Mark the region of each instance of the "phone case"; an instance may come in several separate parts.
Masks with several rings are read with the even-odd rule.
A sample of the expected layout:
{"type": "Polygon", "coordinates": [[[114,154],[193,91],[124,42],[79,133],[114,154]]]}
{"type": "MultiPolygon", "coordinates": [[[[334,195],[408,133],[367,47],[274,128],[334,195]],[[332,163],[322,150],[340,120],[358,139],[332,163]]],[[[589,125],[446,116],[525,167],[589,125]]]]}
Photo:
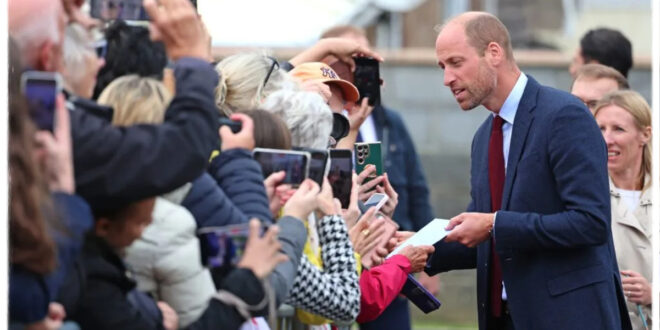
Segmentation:
{"type": "Polygon", "coordinates": [[[357,57],[355,60],[356,66],[354,74],[354,79],[353,83],[358,90],[361,98],[368,97],[370,106],[375,106],[380,104],[380,89],[381,81],[379,71],[379,62],[373,58],[363,57],[357,57]]]}
{"type": "Polygon", "coordinates": [[[429,292],[410,274],[409,274],[406,282],[401,292],[405,296],[422,311],[427,314],[437,309],[441,306],[441,302],[434,296],[429,292]]]}
{"type": "Polygon", "coordinates": [[[384,173],[383,166],[383,162],[381,148],[381,142],[376,142],[374,143],[355,143],[355,149],[356,169],[356,173],[359,174],[364,170],[366,166],[370,164],[376,166],[376,173],[366,178],[364,182],[367,182],[384,173]]]}

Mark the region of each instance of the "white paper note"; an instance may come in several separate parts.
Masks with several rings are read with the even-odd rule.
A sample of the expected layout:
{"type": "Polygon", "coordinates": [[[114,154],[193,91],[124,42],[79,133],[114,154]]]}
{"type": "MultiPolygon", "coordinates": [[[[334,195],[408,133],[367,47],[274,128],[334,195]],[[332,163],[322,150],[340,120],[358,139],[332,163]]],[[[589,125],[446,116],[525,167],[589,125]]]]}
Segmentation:
{"type": "Polygon", "coordinates": [[[388,258],[394,255],[398,254],[399,251],[409,245],[415,246],[424,245],[432,245],[443,239],[447,235],[449,231],[446,231],[445,228],[449,223],[450,220],[442,219],[434,219],[424,227],[403,243],[392,251],[387,257],[388,258]]]}

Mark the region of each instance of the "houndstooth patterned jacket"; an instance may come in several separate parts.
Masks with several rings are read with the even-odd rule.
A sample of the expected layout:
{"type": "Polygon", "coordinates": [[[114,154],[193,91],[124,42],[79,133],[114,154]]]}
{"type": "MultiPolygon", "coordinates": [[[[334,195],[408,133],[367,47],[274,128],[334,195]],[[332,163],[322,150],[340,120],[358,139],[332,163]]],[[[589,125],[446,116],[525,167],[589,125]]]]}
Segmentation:
{"type": "Polygon", "coordinates": [[[294,306],[335,321],[351,322],[358,316],[360,308],[360,294],[359,281],[353,247],[348,235],[347,226],[340,215],[324,216],[317,224],[324,270],[319,269],[310,262],[305,254],[303,256],[287,303],[294,306]]]}

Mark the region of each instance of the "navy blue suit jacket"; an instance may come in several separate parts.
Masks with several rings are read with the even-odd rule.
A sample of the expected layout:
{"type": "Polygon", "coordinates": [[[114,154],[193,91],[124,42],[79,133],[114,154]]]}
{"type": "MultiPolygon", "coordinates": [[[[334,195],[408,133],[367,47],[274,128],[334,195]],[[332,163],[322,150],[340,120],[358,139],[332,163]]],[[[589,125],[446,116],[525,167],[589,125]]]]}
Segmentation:
{"type": "MultiPolygon", "coordinates": [[[[610,203],[608,183],[606,146],[595,120],[581,102],[567,93],[540,85],[530,76],[516,114],[512,134],[501,211],[497,212],[493,233],[500,260],[512,318],[516,329],[631,329],[622,293],[610,227],[610,203]]],[[[456,269],[477,268],[479,329],[483,330],[491,327],[489,270],[491,261],[490,241],[486,241],[475,248],[468,248],[457,243],[438,243],[426,271],[431,274],[456,269]]],[[[471,201],[467,212],[491,213],[488,162],[488,149],[492,120],[490,114],[474,136],[471,154],[471,201]]]]}

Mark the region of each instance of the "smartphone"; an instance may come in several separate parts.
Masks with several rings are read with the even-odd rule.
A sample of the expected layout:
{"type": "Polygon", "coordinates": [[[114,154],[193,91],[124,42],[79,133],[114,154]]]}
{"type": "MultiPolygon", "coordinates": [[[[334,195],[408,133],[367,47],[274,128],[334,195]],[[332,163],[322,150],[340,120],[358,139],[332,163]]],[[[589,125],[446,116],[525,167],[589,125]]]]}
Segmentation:
{"type": "Polygon", "coordinates": [[[427,290],[416,280],[412,274],[408,274],[408,278],[401,291],[401,294],[405,296],[423,312],[427,314],[441,307],[441,302],[427,290]]]}
{"type": "Polygon", "coordinates": [[[285,171],[286,175],[282,183],[296,186],[300,184],[308,177],[310,160],[311,156],[309,152],[273,149],[255,148],[253,152],[253,157],[261,166],[264,177],[265,178],[273,173],[281,171],[285,171]]]}
{"type": "Polygon", "coordinates": [[[383,162],[381,148],[381,142],[376,142],[374,143],[355,143],[354,148],[355,155],[356,173],[360,174],[364,170],[367,165],[374,165],[376,168],[376,172],[368,177],[366,178],[364,182],[367,182],[383,174],[383,162]]]}
{"type": "Polygon", "coordinates": [[[359,92],[361,99],[368,96],[368,105],[373,106],[380,105],[380,91],[381,81],[379,71],[379,62],[375,59],[368,57],[356,57],[355,60],[356,66],[353,81],[359,92]]]}
{"type": "Polygon", "coordinates": [[[380,193],[375,193],[364,203],[367,210],[373,207],[377,208],[376,209],[376,213],[379,212],[382,207],[387,201],[389,198],[386,194],[380,193]]]}
{"type": "MultiPolygon", "coordinates": [[[[144,0],[90,0],[90,15],[95,18],[105,21],[115,20],[134,21],[147,21],[149,18],[142,4],[144,0]]],[[[191,0],[191,2],[196,9],[197,7],[197,0],[191,0]]]]}
{"type": "Polygon", "coordinates": [[[23,93],[26,98],[28,105],[30,114],[32,119],[39,130],[48,130],[53,132],[54,128],[55,118],[56,101],[57,95],[61,93],[62,89],[62,80],[60,75],[52,72],[29,71],[22,74],[21,79],[21,88],[23,93]]]}
{"type": "Polygon", "coordinates": [[[327,177],[333,189],[333,195],[340,200],[343,209],[348,209],[350,202],[350,198],[352,186],[352,172],[353,174],[352,153],[350,149],[329,149],[330,162],[330,166],[327,177]]]}
{"type": "Polygon", "coordinates": [[[242,122],[240,121],[236,121],[232,120],[227,117],[223,116],[219,117],[219,125],[221,126],[225,125],[229,127],[232,132],[232,133],[236,134],[241,131],[242,127],[242,122]]]}
{"type": "Polygon", "coordinates": [[[328,150],[311,149],[311,148],[294,147],[293,150],[304,151],[309,152],[311,157],[310,159],[309,172],[308,177],[314,181],[322,187],[324,179],[326,177],[329,167],[329,163],[328,150]]]}
{"type": "MultiPolygon", "coordinates": [[[[197,235],[200,242],[200,248],[203,265],[210,268],[217,268],[229,266],[235,266],[240,260],[243,254],[249,235],[249,223],[238,224],[219,227],[207,227],[201,228],[197,231],[197,235]]],[[[265,232],[265,227],[262,227],[261,235],[265,232]]]]}

